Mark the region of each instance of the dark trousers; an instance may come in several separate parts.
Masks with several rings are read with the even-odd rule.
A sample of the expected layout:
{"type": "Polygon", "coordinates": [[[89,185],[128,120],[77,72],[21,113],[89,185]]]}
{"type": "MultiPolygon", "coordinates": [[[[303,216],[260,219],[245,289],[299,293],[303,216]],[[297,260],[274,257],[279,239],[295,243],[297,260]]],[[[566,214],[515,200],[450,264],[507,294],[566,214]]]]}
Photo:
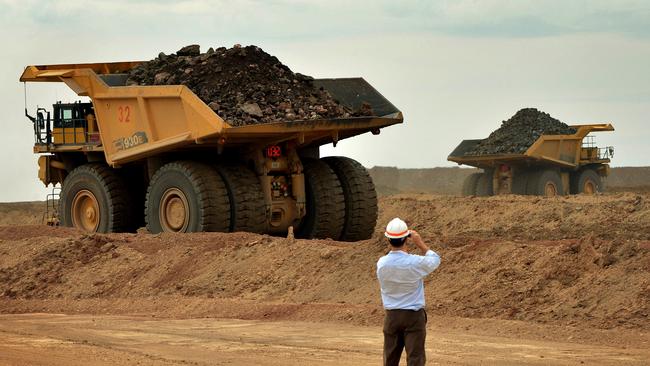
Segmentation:
{"type": "Polygon", "coordinates": [[[427,316],[424,308],[417,311],[407,310],[387,310],[385,315],[383,331],[384,335],[384,352],[383,356],[384,366],[395,366],[399,365],[401,355],[404,348],[406,348],[407,360],[407,366],[421,366],[426,364],[425,345],[427,316]]]}

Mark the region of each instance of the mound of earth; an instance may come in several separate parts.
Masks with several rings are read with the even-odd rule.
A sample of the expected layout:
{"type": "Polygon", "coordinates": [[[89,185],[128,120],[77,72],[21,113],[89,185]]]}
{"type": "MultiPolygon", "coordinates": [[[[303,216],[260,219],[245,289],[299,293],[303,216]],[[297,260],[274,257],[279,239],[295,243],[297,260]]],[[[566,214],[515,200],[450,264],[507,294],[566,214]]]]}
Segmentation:
{"type": "Polygon", "coordinates": [[[650,329],[650,242],[648,197],[625,194],[612,197],[576,197],[571,199],[507,198],[464,198],[425,196],[401,196],[380,200],[380,222],[372,239],[356,243],[344,243],[327,240],[298,240],[246,233],[146,234],[84,234],[70,229],[30,226],[0,227],[0,312],[57,312],[61,311],[115,313],[147,312],[153,309],[161,316],[167,316],[165,299],[173,299],[174,309],[187,316],[209,316],[211,308],[218,307],[228,300],[247,302],[247,309],[232,309],[237,316],[250,316],[253,306],[271,319],[278,310],[285,316],[319,317],[321,313],[341,320],[354,319],[370,324],[379,324],[383,318],[375,273],[376,260],[388,250],[381,229],[387,218],[402,216],[413,224],[442,256],[441,268],[426,280],[427,307],[430,314],[478,318],[514,319],[564,325],[585,325],[604,328],[619,327],[650,329]]]}
{"type": "Polygon", "coordinates": [[[0,203],[0,226],[11,225],[26,225],[39,224],[43,223],[44,216],[46,209],[46,202],[14,202],[12,203],[0,203]]]}
{"type": "Polygon", "coordinates": [[[380,198],[380,211],[379,222],[387,222],[394,217],[400,217],[431,237],[446,238],[460,238],[467,237],[488,239],[493,238],[503,238],[519,240],[550,240],[577,239],[592,235],[605,239],[625,239],[650,240],[650,196],[646,194],[616,193],[617,194],[591,196],[579,195],[549,198],[510,195],[486,197],[462,197],[419,194],[402,194],[380,198]]]}
{"type": "Polygon", "coordinates": [[[210,48],[206,53],[201,53],[198,44],[185,47],[173,54],[167,55],[161,52],[157,58],[133,68],[129,73],[128,85],[186,85],[222,118],[234,126],[282,121],[336,118],[346,118],[352,116],[373,115],[372,108],[366,104],[358,111],[353,111],[337,102],[326,90],[314,86],[312,77],[293,72],[275,57],[252,45],[244,47],[237,45],[229,49],[222,47],[215,49],[210,48]]]}
{"type": "Polygon", "coordinates": [[[468,155],[517,154],[522,154],[542,135],[551,135],[574,134],[577,130],[552,117],[548,114],[533,108],[525,108],[520,110],[513,116],[509,120],[503,121],[500,128],[492,132],[489,137],[481,141],[471,150],[465,154],[468,155]]]}

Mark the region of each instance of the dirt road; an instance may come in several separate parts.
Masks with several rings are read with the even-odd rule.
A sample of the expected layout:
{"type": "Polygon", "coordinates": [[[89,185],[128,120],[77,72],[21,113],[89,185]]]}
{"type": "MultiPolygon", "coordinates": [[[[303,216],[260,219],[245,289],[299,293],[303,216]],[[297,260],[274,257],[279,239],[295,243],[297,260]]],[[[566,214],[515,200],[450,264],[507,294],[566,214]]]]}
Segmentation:
{"type": "MultiPolygon", "coordinates": [[[[281,322],[223,319],[196,319],[166,320],[136,317],[81,315],[26,314],[0,316],[0,365],[180,365],[375,365],[380,362],[382,341],[380,328],[329,323],[281,322]]],[[[430,326],[427,344],[430,365],[644,365],[650,357],[650,350],[639,343],[636,348],[537,340],[519,336],[500,335],[464,330],[448,329],[434,324],[430,326]]],[[[474,320],[477,326],[481,320],[474,320]]]]}

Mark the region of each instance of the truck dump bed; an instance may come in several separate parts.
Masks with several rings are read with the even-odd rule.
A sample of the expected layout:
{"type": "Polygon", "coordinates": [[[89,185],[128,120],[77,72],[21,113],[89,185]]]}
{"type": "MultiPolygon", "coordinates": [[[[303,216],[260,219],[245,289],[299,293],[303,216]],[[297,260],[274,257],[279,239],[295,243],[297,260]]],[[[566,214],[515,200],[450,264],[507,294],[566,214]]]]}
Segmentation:
{"type": "Polygon", "coordinates": [[[590,132],[613,131],[614,127],[610,124],[573,125],[577,133],[569,135],[542,135],[522,154],[506,154],[474,155],[467,154],[483,140],[463,140],[448,157],[449,161],[481,168],[490,168],[500,164],[517,165],[538,165],[557,166],[567,168],[575,168],[587,162],[592,163],[608,163],[610,160],[605,153],[601,152],[598,148],[590,146],[583,146],[583,140],[590,132]]]}
{"type": "Polygon", "coordinates": [[[89,96],[92,100],[101,140],[93,144],[66,146],[43,145],[35,147],[36,152],[65,151],[103,151],[108,164],[115,166],[137,160],[170,150],[200,145],[204,146],[227,147],[256,144],[263,146],[295,139],[301,146],[318,146],[367,132],[378,133],[380,128],[403,122],[402,113],[362,78],[322,79],[314,80],[315,86],[324,88],[342,104],[356,110],[364,101],[371,105],[375,116],[328,119],[285,121],[234,127],[218,115],[187,87],[182,85],[138,86],[126,86],[126,72],[141,62],[119,62],[110,63],[28,66],[19,80],[25,82],[64,82],[80,96],[89,96]]]}

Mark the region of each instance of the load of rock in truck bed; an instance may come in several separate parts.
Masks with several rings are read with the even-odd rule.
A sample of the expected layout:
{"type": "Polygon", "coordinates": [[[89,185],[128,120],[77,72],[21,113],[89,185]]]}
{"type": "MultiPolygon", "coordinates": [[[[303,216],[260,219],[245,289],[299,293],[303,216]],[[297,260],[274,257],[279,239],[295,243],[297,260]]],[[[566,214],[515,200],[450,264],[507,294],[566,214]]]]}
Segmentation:
{"type": "Polygon", "coordinates": [[[509,154],[524,154],[532,144],[542,135],[559,135],[572,134],[576,133],[576,129],[552,117],[548,114],[533,108],[525,108],[520,110],[508,120],[502,122],[501,127],[490,134],[488,138],[482,140],[472,149],[464,154],[473,156],[482,155],[509,154]]]}
{"type": "Polygon", "coordinates": [[[355,116],[373,116],[372,107],[366,103],[358,110],[353,110],[339,103],[325,90],[314,86],[312,77],[293,72],[275,57],[268,54],[258,47],[253,46],[210,49],[202,54],[198,45],[185,46],[174,54],[167,55],[161,52],[157,58],[141,64],[130,71],[127,85],[186,85],[224,120],[235,126],[283,121],[340,118],[347,118],[355,116]]]}

